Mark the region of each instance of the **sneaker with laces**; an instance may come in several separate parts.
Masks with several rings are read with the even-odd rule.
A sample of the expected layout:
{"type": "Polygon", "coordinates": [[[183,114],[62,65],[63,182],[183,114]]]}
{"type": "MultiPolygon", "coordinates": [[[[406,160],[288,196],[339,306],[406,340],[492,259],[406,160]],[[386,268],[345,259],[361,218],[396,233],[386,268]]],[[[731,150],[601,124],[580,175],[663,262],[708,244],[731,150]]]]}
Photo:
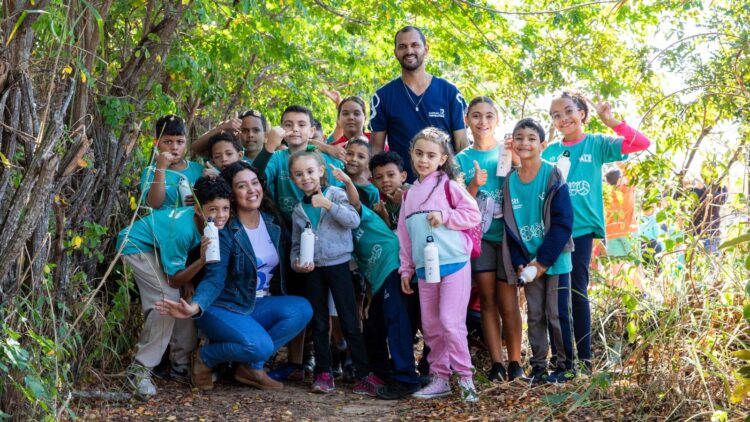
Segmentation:
{"type": "Polygon", "coordinates": [[[566,383],[576,378],[576,372],[571,369],[558,369],[552,373],[547,377],[546,381],[550,383],[556,383],[561,384],[566,383]]]}
{"type": "Polygon", "coordinates": [[[311,387],[311,391],[314,393],[326,394],[335,391],[335,387],[334,380],[332,376],[329,372],[324,372],[316,375],[314,381],[311,387]]]}
{"type": "Polygon", "coordinates": [[[507,370],[508,381],[512,381],[518,378],[523,378],[524,374],[523,370],[519,363],[515,361],[510,361],[507,370]]]}
{"type": "Polygon", "coordinates": [[[531,373],[525,379],[531,384],[538,384],[545,383],[548,377],[548,373],[546,368],[541,366],[532,367],[531,373]]]}
{"type": "Polygon", "coordinates": [[[157,393],[155,385],[153,383],[150,369],[143,366],[137,363],[133,363],[128,369],[127,379],[136,396],[140,399],[145,400],[157,393]]]}
{"type": "Polygon", "coordinates": [[[372,397],[376,397],[379,395],[377,393],[379,388],[385,384],[378,376],[373,373],[370,373],[365,377],[359,380],[356,384],[353,389],[353,393],[363,395],[367,395],[372,397]]]}
{"type": "Polygon", "coordinates": [[[458,381],[459,386],[461,395],[461,399],[466,402],[479,402],[479,397],[476,391],[472,378],[463,378],[458,381]]]}
{"type": "Polygon", "coordinates": [[[421,399],[428,399],[441,397],[446,396],[451,394],[451,388],[448,380],[437,375],[433,375],[431,382],[427,386],[412,394],[413,397],[421,399]]]}

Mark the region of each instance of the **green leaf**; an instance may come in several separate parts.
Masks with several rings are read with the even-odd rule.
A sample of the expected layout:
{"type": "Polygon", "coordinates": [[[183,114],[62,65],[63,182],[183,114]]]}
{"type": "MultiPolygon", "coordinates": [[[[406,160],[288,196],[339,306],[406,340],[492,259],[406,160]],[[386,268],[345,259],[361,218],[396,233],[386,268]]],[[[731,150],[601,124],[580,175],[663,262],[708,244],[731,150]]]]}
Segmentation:
{"type": "Polygon", "coordinates": [[[743,305],[743,317],[749,324],[750,322],[750,303],[743,305]]]}
{"type": "Polygon", "coordinates": [[[738,371],[738,372],[743,378],[750,379],[750,366],[742,366],[738,371]]]}
{"type": "Polygon", "coordinates": [[[627,325],[626,329],[628,336],[628,341],[631,343],[635,342],[637,335],[638,328],[634,321],[631,320],[627,325]]]}
{"type": "Polygon", "coordinates": [[[735,246],[742,243],[749,242],[750,242],[750,233],[746,233],[735,238],[729,240],[720,245],[720,249],[724,249],[735,246]]]}
{"type": "Polygon", "coordinates": [[[6,42],[6,47],[7,47],[13,38],[18,29],[21,25],[27,16],[28,15],[28,11],[24,10],[21,14],[13,27],[13,28],[6,42]]]}

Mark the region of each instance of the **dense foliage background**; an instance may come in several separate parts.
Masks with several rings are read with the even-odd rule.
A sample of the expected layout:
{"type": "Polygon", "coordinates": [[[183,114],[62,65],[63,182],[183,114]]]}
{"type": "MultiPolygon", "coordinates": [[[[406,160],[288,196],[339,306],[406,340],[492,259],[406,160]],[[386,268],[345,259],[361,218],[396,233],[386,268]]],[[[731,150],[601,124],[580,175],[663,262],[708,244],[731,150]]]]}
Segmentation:
{"type": "MultiPolygon", "coordinates": [[[[428,70],[457,84],[466,98],[486,94],[499,101],[506,126],[525,115],[545,119],[550,94],[568,86],[611,100],[626,119],[649,135],[656,145],[638,157],[628,171],[644,206],[662,203],[657,219],[666,225],[690,220],[691,198],[680,194],[684,179],[698,176],[697,165],[705,159],[715,164],[718,184],[729,185],[731,195],[724,211],[725,246],[720,255],[706,256],[686,230],[685,239],[666,239],[661,271],[645,272],[643,289],[628,284],[609,288],[604,281],[631,277],[602,267],[594,294],[599,376],[572,398],[576,408],[608,400],[628,401],[638,416],[735,418],[748,410],[745,396],[750,391],[749,340],[750,305],[747,180],[750,97],[746,88],[750,74],[750,3],[739,1],[548,1],[382,0],[377,2],[332,0],[220,1],[188,0],[3,0],[0,23],[0,418],[52,418],[77,412],[72,393],[94,384],[112,385],[128,362],[140,319],[132,278],[115,259],[114,235],[137,215],[137,175],[152,157],[152,123],[160,114],[175,113],[185,116],[194,136],[245,107],[264,110],[275,123],[286,104],[309,104],[328,131],[334,127],[335,109],[320,91],[327,88],[368,98],[376,88],[399,73],[392,53],[394,32],[407,23],[424,27],[430,47],[428,70]]],[[[559,400],[546,415],[566,413],[571,401],[559,400]]],[[[605,129],[594,119],[589,130],[605,129]]]]}

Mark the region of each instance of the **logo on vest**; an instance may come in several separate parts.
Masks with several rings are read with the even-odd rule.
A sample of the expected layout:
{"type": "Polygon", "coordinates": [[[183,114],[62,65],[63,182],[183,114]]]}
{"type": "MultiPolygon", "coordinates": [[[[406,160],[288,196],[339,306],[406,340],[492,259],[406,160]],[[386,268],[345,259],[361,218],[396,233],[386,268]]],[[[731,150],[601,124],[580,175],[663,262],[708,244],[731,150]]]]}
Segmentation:
{"type": "Polygon", "coordinates": [[[588,195],[590,191],[590,184],[586,181],[577,181],[573,182],[567,182],[569,190],[571,196],[579,195],[584,196],[588,195]]]}
{"type": "Polygon", "coordinates": [[[579,157],[579,162],[591,163],[592,161],[592,155],[590,154],[582,154],[580,158],[579,157]]]}
{"type": "Polygon", "coordinates": [[[514,210],[517,209],[521,209],[523,206],[520,202],[518,198],[512,198],[511,203],[512,203],[512,207],[514,210]]]}

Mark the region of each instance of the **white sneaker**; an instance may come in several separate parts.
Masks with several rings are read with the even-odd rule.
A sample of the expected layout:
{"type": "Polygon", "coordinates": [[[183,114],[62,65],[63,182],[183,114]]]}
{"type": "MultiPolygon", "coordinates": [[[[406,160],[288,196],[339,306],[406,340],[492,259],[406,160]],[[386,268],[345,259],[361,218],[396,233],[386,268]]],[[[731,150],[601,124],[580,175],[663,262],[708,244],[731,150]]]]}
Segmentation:
{"type": "Polygon", "coordinates": [[[438,376],[439,375],[433,375],[432,380],[427,386],[412,394],[413,397],[423,399],[428,399],[441,397],[446,396],[451,394],[451,388],[448,380],[438,376]]]}
{"type": "Polygon", "coordinates": [[[137,397],[142,399],[146,399],[157,394],[156,388],[151,379],[151,371],[147,368],[139,364],[135,363],[128,368],[128,373],[127,378],[137,397]]]}
{"type": "Polygon", "coordinates": [[[468,402],[479,402],[479,397],[477,393],[472,378],[464,378],[459,380],[458,384],[460,388],[461,396],[462,400],[468,402]]]}

